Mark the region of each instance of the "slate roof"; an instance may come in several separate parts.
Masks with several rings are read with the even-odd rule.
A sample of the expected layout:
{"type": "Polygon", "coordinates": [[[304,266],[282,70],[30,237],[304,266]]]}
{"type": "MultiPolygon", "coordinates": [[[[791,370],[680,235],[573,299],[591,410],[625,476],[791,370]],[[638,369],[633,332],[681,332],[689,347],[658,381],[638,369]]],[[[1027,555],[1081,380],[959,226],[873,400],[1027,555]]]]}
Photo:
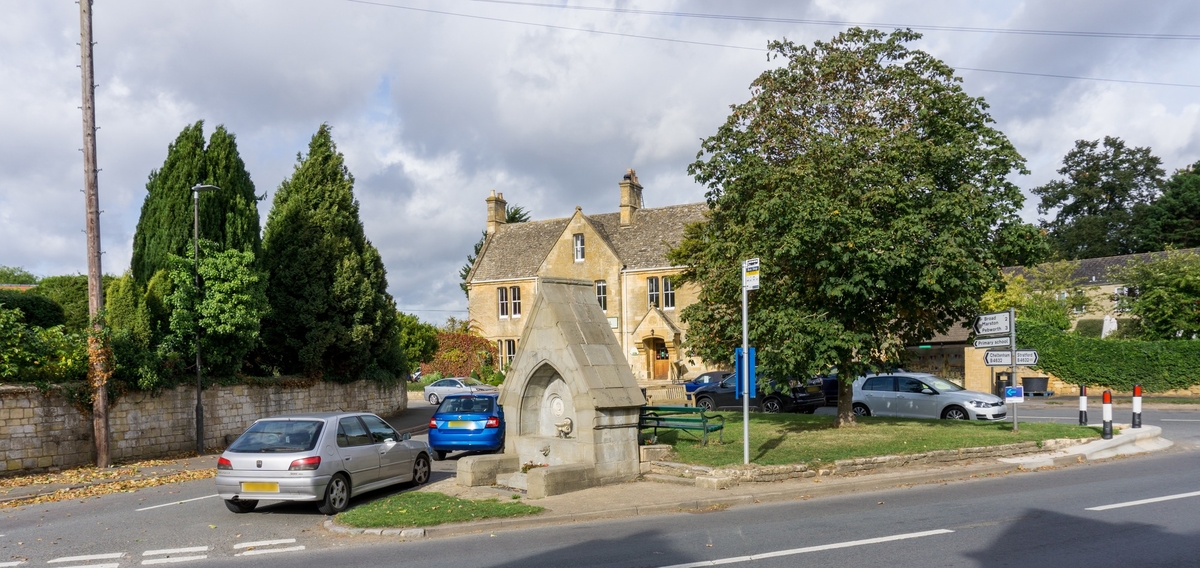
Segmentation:
{"type": "MultiPolygon", "coordinates": [[[[704,202],[654,208],[644,208],[637,211],[634,225],[620,228],[620,213],[584,215],[611,246],[622,263],[629,269],[657,268],[670,266],[666,253],[681,241],[685,225],[703,220],[708,207],[704,202]]],[[[500,225],[495,233],[488,238],[476,261],[470,281],[484,281],[536,277],[538,269],[572,219],[571,217],[500,225]]]]}
{"type": "MultiPolygon", "coordinates": [[[[1075,261],[1078,265],[1072,276],[1086,286],[1097,286],[1119,284],[1125,284],[1110,278],[1109,269],[1124,266],[1134,260],[1150,260],[1166,256],[1166,252],[1143,253],[1086,259],[1075,261]]],[[[1009,267],[1004,269],[1007,272],[1021,274],[1025,271],[1025,267],[1009,267]]],[[[1192,248],[1190,249],[1182,249],[1178,252],[1200,253],[1200,248],[1192,248]]]]}

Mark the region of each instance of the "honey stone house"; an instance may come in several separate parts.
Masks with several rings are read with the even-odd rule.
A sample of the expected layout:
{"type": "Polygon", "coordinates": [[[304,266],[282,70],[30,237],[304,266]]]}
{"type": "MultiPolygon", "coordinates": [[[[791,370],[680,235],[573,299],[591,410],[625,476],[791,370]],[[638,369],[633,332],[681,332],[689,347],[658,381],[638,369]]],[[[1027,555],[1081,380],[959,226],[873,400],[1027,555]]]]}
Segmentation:
{"type": "Polygon", "coordinates": [[[502,366],[513,361],[526,319],[524,314],[538,294],[539,278],[568,278],[592,282],[596,298],[636,378],[641,382],[681,380],[709,369],[697,358],[687,357],[682,347],[687,328],[679,319],[680,310],[697,300],[698,289],[691,285],[680,285],[677,278],[682,268],[670,265],[666,253],[681,241],[685,225],[705,220],[706,203],[694,203],[655,208],[643,208],[642,187],[631,168],[619,183],[619,212],[587,215],[578,206],[571,217],[507,224],[504,195],[493,192],[487,199],[486,239],[468,276],[469,318],[472,329],[496,344],[502,366]]]}

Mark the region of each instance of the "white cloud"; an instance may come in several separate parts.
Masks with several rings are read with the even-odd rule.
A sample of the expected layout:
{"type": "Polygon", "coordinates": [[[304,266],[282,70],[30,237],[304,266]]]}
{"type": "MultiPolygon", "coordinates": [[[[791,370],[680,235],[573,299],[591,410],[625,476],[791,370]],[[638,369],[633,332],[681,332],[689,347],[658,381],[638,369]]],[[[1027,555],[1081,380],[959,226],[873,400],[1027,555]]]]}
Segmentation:
{"type": "MultiPolygon", "coordinates": [[[[412,311],[465,309],[457,273],[484,226],[484,198],[493,188],[541,218],[569,215],[577,204],[594,213],[616,210],[618,179],[629,166],[638,169],[650,207],[703,199],[704,190],[685,174],[702,138],[715,132],[733,105],[749,99],[749,83],[771,64],[761,52],[602,35],[337,1],[292,0],[144,2],[109,0],[95,4],[100,174],[105,272],[124,271],[149,172],[161,165],[168,145],[186,124],[205,119],[207,133],[221,123],[238,136],[239,147],[260,193],[273,194],[320,123],[328,121],[354,175],[365,229],[387,263],[391,292],[412,311]]],[[[22,266],[42,276],[85,271],[81,182],[77,6],[71,3],[0,0],[0,172],[0,264],[22,266]]],[[[1028,159],[1032,175],[1017,180],[1026,189],[1054,178],[1058,163],[1076,139],[1118,135],[1131,144],[1151,146],[1169,171],[1200,159],[1200,107],[1194,101],[1197,90],[961,71],[968,93],[985,96],[1000,127],[1028,159]]],[[[1153,10],[1123,2],[826,1],[803,3],[633,0],[620,7],[900,24],[1189,34],[1200,8],[1187,0],[1157,2],[1153,10]]],[[[1055,37],[924,30],[919,46],[955,66],[1191,84],[1200,61],[1195,41],[1055,37]]],[[[552,25],[738,46],[763,47],[769,39],[785,37],[804,44],[834,36],[835,26],[619,14],[448,1],[414,0],[405,6],[552,25]]],[[[449,312],[425,311],[425,320],[440,320],[449,312]]],[[[265,221],[270,199],[259,205],[265,221]]]]}

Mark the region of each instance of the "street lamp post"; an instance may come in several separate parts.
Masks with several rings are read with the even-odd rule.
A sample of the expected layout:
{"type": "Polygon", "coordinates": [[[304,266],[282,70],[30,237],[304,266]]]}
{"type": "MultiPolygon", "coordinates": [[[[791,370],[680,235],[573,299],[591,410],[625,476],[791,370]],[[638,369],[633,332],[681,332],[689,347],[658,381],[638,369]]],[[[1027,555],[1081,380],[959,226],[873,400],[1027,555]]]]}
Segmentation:
{"type": "Polygon", "coordinates": [[[194,266],[194,284],[196,292],[196,303],[194,307],[196,319],[195,341],[196,359],[196,447],[198,455],[203,455],[204,451],[202,387],[201,355],[199,313],[200,286],[199,271],[198,242],[199,212],[199,197],[201,193],[221,189],[217,186],[205,184],[196,184],[191,188],[194,198],[193,210],[194,214],[194,236],[193,240],[194,266]]]}

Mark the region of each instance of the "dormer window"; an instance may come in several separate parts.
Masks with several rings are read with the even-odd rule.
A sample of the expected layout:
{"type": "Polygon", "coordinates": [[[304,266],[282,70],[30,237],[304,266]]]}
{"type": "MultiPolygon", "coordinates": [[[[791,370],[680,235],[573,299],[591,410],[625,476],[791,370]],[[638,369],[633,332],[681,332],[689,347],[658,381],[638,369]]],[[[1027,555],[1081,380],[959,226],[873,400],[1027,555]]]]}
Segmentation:
{"type": "Polygon", "coordinates": [[[573,235],[574,247],[574,258],[575,262],[583,262],[585,257],[584,236],[581,232],[573,235]]]}

